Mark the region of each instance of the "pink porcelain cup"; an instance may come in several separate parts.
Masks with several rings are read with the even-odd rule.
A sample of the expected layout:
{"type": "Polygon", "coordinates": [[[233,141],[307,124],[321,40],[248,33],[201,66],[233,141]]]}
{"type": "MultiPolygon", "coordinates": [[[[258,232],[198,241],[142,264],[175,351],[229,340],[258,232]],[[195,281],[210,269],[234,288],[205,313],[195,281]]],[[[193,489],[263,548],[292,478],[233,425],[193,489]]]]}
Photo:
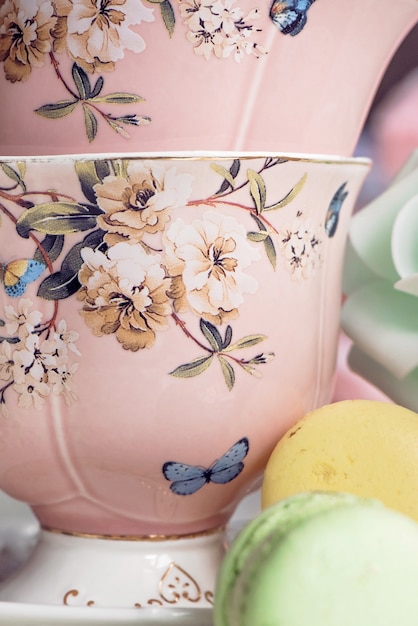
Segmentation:
{"type": "Polygon", "coordinates": [[[396,47],[418,19],[418,0],[352,0],[344,2],[329,0],[126,0],[4,0],[0,5],[0,155],[22,155],[190,150],[281,151],[351,155],[379,80],[396,47]]]}
{"type": "Polygon", "coordinates": [[[268,456],[283,433],[308,411],[330,401],[339,328],[341,268],[348,223],[353,204],[370,165],[367,160],[301,155],[207,155],[191,155],[9,158],[0,162],[0,236],[1,262],[0,331],[0,487],[13,496],[30,504],[44,531],[30,567],[0,591],[0,599],[57,604],[68,600],[107,606],[209,602],[222,549],[223,529],[242,497],[258,485],[268,456]],[[189,593],[172,590],[186,574],[189,593]],[[124,567],[127,552],[138,564],[124,567]],[[196,551],[200,541],[208,555],[196,551]],[[59,554],[59,572],[52,573],[59,554]]]}

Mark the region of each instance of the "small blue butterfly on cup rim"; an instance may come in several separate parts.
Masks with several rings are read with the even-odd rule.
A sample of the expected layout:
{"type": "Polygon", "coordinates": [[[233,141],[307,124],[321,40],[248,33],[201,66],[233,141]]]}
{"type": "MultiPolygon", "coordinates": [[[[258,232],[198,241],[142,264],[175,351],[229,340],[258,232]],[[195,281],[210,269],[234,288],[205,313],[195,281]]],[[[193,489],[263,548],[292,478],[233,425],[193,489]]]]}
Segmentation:
{"type": "Polygon", "coordinates": [[[315,0],[274,0],[271,6],[270,12],[270,16],[273,22],[283,34],[294,36],[300,33],[306,24],[307,20],[307,12],[308,10],[315,0]]]}

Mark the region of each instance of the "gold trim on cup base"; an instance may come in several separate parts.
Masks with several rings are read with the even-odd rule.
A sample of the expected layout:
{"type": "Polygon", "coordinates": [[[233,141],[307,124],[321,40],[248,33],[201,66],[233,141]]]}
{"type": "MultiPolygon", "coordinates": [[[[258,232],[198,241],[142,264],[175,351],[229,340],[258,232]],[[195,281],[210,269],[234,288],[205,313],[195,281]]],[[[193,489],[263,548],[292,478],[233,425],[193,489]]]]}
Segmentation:
{"type": "Polygon", "coordinates": [[[168,535],[162,534],[138,535],[113,535],[93,533],[88,533],[64,530],[42,525],[41,528],[44,531],[67,536],[90,539],[98,539],[116,541],[149,542],[158,542],[184,540],[199,538],[212,535],[226,531],[225,530],[225,526],[218,527],[193,533],[183,534],[172,534],[168,535]]]}

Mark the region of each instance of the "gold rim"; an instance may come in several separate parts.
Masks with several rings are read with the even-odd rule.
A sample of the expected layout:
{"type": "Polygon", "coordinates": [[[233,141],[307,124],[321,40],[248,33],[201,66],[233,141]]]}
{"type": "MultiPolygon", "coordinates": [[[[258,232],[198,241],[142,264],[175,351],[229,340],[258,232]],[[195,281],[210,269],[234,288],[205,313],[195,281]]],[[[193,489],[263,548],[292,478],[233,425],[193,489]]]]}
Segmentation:
{"type": "Polygon", "coordinates": [[[371,166],[372,160],[367,157],[347,157],[335,155],[275,152],[246,152],[222,151],[218,153],[214,151],[202,152],[195,151],[173,152],[159,153],[155,152],[143,153],[106,153],[49,155],[31,156],[0,156],[0,163],[6,163],[22,161],[26,163],[70,161],[74,162],[102,160],[155,160],[178,161],[221,161],[235,159],[248,160],[272,158],[292,162],[299,162],[323,164],[346,165],[351,164],[371,166]]]}
{"type": "Polygon", "coordinates": [[[212,535],[224,532],[226,526],[223,526],[207,530],[185,534],[172,534],[168,535],[162,534],[138,535],[127,535],[88,533],[72,531],[68,531],[43,525],[42,524],[41,529],[46,532],[74,537],[92,539],[98,539],[116,541],[149,542],[177,541],[184,539],[193,539],[212,535]]]}

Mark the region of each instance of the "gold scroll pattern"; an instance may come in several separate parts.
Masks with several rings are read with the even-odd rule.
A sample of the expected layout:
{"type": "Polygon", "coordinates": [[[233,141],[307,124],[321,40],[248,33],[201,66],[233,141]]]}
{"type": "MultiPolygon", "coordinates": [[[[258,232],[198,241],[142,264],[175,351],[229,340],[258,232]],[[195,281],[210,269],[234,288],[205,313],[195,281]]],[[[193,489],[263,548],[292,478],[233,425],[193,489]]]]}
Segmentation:
{"type": "MultiPolygon", "coordinates": [[[[197,604],[204,601],[213,605],[213,592],[209,590],[203,592],[196,580],[184,569],[172,561],[158,582],[158,597],[149,598],[145,603],[136,602],[133,606],[139,608],[156,605],[160,606],[175,605],[181,601],[185,600],[193,604],[197,604]]],[[[71,599],[80,595],[79,589],[71,589],[64,594],[63,599],[63,605],[71,606],[71,599]]],[[[96,606],[95,600],[88,600],[85,606],[96,606]]]]}

